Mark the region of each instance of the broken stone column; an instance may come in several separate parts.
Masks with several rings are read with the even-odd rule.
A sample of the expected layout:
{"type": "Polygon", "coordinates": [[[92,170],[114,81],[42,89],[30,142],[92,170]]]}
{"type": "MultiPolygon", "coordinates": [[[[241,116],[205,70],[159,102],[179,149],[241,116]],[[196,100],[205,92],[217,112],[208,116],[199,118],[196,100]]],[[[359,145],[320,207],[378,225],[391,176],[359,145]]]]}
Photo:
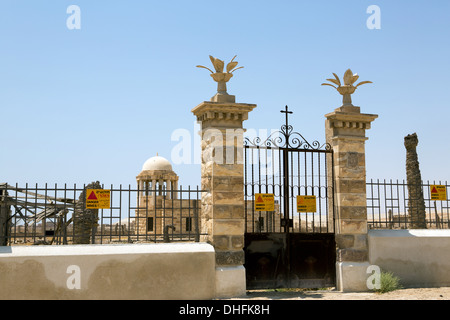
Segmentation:
{"type": "Polygon", "coordinates": [[[8,197],[7,189],[5,183],[4,188],[0,189],[0,246],[7,246],[8,244],[8,239],[10,234],[11,224],[11,211],[10,206],[7,202],[8,200],[7,195],[8,197]]]}
{"type": "Polygon", "coordinates": [[[362,114],[359,107],[351,106],[343,106],[326,115],[326,141],[333,147],[333,162],[335,178],[335,236],[337,247],[337,260],[336,264],[337,278],[337,289],[341,291],[367,291],[366,281],[367,277],[368,257],[366,189],[365,142],[368,138],[365,135],[366,130],[370,129],[371,123],[379,116],[372,114],[362,114]]]}
{"type": "Polygon", "coordinates": [[[100,182],[96,181],[91,183],[87,185],[81,193],[75,207],[73,219],[73,229],[74,235],[73,244],[86,244],[95,243],[94,239],[96,231],[98,224],[98,209],[86,209],[86,189],[102,189],[100,182]]]}
{"type": "Polygon", "coordinates": [[[409,226],[410,229],[426,229],[426,214],[425,205],[422,187],[422,181],[416,148],[418,144],[418,138],[416,133],[405,136],[404,139],[404,143],[406,150],[406,169],[408,192],[408,204],[409,226]]]}
{"type": "Polygon", "coordinates": [[[255,104],[234,103],[234,96],[230,96],[227,101],[206,101],[200,104],[192,110],[201,126],[201,145],[202,151],[201,174],[201,186],[203,191],[201,199],[201,234],[208,234],[201,239],[211,244],[215,247],[216,263],[216,297],[229,297],[245,295],[246,291],[246,283],[244,263],[244,231],[245,233],[243,171],[243,121],[248,118],[248,113],[255,108],[255,104]]]}

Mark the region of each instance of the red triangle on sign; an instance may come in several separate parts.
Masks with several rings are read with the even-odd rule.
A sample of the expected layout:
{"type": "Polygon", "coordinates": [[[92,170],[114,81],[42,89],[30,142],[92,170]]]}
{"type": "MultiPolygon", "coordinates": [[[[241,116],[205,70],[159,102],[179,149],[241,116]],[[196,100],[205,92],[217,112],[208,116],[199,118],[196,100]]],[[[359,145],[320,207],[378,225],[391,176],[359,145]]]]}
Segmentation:
{"type": "Polygon", "coordinates": [[[88,200],[98,200],[98,197],[97,199],[96,195],[94,191],[92,191],[88,198],[88,200]]]}
{"type": "Polygon", "coordinates": [[[433,193],[438,193],[437,189],[435,188],[437,187],[433,187],[432,191],[430,192],[433,193]]]}
{"type": "Polygon", "coordinates": [[[264,202],[261,196],[259,196],[256,202],[257,203],[264,203],[264,202]]]}

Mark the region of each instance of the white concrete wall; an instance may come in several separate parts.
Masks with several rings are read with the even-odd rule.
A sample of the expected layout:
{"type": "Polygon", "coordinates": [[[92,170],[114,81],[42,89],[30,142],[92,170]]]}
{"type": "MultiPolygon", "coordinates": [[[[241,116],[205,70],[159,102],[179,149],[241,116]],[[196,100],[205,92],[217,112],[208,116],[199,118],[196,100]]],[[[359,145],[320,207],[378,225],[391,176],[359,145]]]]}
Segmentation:
{"type": "Polygon", "coordinates": [[[0,247],[0,299],[157,299],[172,300],[195,299],[215,299],[215,281],[216,276],[214,247],[205,243],[171,243],[169,244],[84,245],[56,246],[22,246],[0,247]]]}
{"type": "Polygon", "coordinates": [[[420,230],[370,230],[368,234],[369,250],[369,260],[370,264],[377,265],[383,270],[390,271],[400,278],[402,284],[406,287],[425,287],[450,286],[450,230],[420,230]]]}

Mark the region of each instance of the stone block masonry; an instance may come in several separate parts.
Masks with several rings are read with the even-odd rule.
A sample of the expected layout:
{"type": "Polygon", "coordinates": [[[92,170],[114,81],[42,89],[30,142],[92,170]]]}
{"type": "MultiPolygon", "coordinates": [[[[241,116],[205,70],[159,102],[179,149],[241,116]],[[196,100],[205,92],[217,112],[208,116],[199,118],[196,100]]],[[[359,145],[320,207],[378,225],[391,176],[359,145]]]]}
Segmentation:
{"type": "MultiPolygon", "coordinates": [[[[368,265],[367,216],[366,197],[365,141],[366,141],[365,131],[371,127],[371,122],[376,119],[377,115],[360,113],[360,108],[352,106],[338,108],[333,112],[326,115],[326,139],[333,149],[333,167],[328,170],[334,170],[335,202],[336,211],[335,224],[335,237],[337,245],[337,286],[340,291],[363,291],[367,290],[365,282],[366,277],[365,273],[368,265]]],[[[332,177],[332,173],[327,176],[332,177]]]]}
{"type": "Polygon", "coordinates": [[[202,240],[214,245],[216,255],[216,289],[218,296],[227,297],[244,295],[246,291],[246,284],[244,264],[244,236],[245,230],[243,176],[243,121],[247,119],[249,112],[254,109],[257,105],[230,102],[226,103],[206,101],[195,107],[192,111],[201,125],[201,144],[202,150],[201,187],[204,191],[201,198],[201,221],[202,233],[207,234],[202,240]]]}

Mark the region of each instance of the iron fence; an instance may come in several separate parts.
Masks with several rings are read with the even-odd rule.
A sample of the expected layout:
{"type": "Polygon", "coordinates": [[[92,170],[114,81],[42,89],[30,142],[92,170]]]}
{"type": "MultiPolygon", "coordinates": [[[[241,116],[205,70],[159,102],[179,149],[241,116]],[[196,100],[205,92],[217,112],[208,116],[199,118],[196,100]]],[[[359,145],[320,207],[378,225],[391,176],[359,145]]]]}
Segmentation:
{"type": "Polygon", "coordinates": [[[333,203],[333,189],[328,178],[331,173],[329,171],[331,150],[305,150],[273,148],[246,145],[244,149],[244,187],[246,226],[245,230],[249,233],[281,232],[304,233],[333,233],[334,220],[333,203]],[[256,195],[263,193],[273,194],[274,206],[273,211],[259,211],[255,210],[256,195]],[[299,212],[297,202],[297,196],[315,196],[315,210],[299,212]]]}
{"type": "Polygon", "coordinates": [[[327,142],[323,144],[317,141],[309,142],[289,124],[288,115],[294,113],[286,108],[280,112],[285,114],[285,122],[278,131],[274,131],[266,138],[257,137],[253,138],[246,137],[244,141],[244,187],[246,224],[245,229],[247,233],[334,233],[334,190],[332,182],[334,178],[333,163],[333,150],[327,142]],[[273,210],[266,211],[264,206],[256,210],[255,206],[258,202],[257,195],[262,193],[272,194],[274,199],[273,210]],[[310,201],[313,205],[301,207],[300,203],[306,197],[310,197],[310,201]]]}
{"type": "Polygon", "coordinates": [[[143,190],[129,186],[124,189],[121,184],[117,189],[113,185],[101,188],[109,190],[110,200],[110,208],[98,209],[86,209],[86,185],[80,186],[75,185],[71,187],[54,185],[34,186],[27,185],[21,186],[2,183],[0,187],[0,245],[53,244],[95,244],[185,241],[193,241],[198,242],[203,234],[200,231],[200,199],[202,191],[198,187],[185,189],[169,190],[164,188],[143,190]]]}
{"type": "Polygon", "coordinates": [[[368,227],[371,229],[410,229],[414,221],[414,211],[421,210],[425,212],[421,219],[425,220],[425,226],[429,229],[450,229],[450,209],[448,197],[446,195],[445,200],[434,200],[432,194],[432,187],[436,185],[444,186],[446,192],[449,187],[448,182],[435,181],[430,184],[430,181],[422,182],[421,188],[423,196],[423,202],[417,197],[412,198],[408,193],[408,185],[406,181],[392,180],[386,180],[380,181],[378,178],[376,181],[372,180],[366,182],[367,202],[367,215],[368,227]],[[420,205],[422,209],[417,208],[420,205]]]}
{"type": "MultiPolygon", "coordinates": [[[[63,244],[94,243],[98,244],[181,241],[200,241],[201,236],[206,236],[200,231],[201,189],[189,187],[185,189],[169,190],[164,188],[157,190],[143,190],[129,186],[125,188],[121,185],[117,188],[111,185],[105,189],[110,190],[110,208],[92,210],[84,207],[86,185],[81,186],[35,185],[31,186],[27,184],[22,187],[17,184],[13,185],[2,183],[0,187],[0,245],[39,244],[63,244]]],[[[368,227],[372,229],[409,229],[412,222],[411,203],[408,193],[408,185],[405,181],[393,180],[371,180],[366,183],[367,199],[367,213],[368,227]]],[[[426,227],[430,229],[450,229],[450,206],[448,196],[443,200],[432,200],[432,186],[439,185],[444,186],[446,192],[450,185],[446,182],[427,182],[421,183],[424,201],[426,227]]]]}

